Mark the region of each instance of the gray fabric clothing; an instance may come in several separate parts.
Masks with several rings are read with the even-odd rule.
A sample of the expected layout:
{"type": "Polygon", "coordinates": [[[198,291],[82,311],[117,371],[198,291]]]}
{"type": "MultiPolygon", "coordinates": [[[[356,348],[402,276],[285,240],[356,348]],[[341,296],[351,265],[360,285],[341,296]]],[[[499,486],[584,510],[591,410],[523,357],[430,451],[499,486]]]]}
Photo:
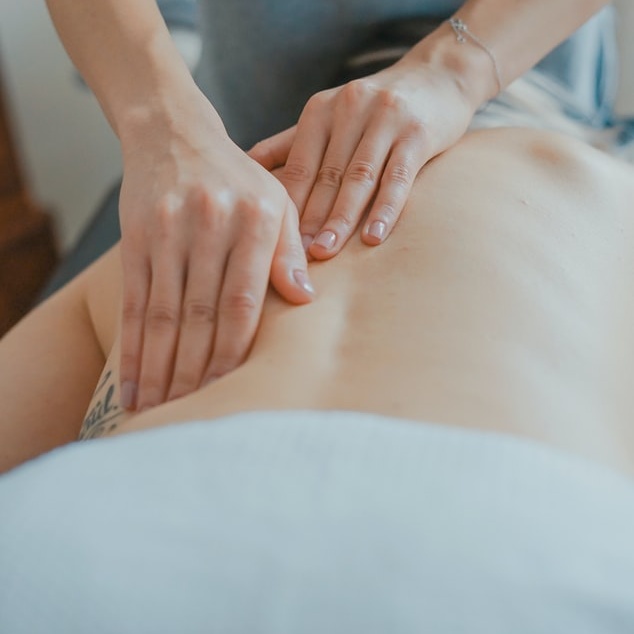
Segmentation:
{"type": "MultiPolygon", "coordinates": [[[[365,43],[377,24],[387,19],[426,15],[447,15],[460,6],[461,1],[425,0],[320,0],[316,2],[288,0],[201,0],[198,8],[195,0],[158,0],[158,4],[169,27],[200,29],[204,35],[205,45],[197,79],[218,109],[232,137],[245,148],[264,137],[295,123],[303,106],[312,93],[329,85],[349,55],[365,43]]],[[[545,74],[559,85],[557,110],[584,124],[599,128],[610,124],[618,74],[613,10],[608,8],[595,17],[570,39],[559,47],[539,65],[545,74]]],[[[117,214],[117,192],[113,190],[82,238],[76,250],[52,279],[42,295],[47,297],[115,242],[119,234],[117,214]]],[[[634,148],[634,122],[620,122],[609,131],[621,145],[634,148]]]]}
{"type": "Polygon", "coordinates": [[[197,5],[196,0],[157,0],[157,4],[168,27],[181,27],[188,28],[193,30],[197,29],[198,24],[197,5]]]}
{"type": "MultiPolygon", "coordinates": [[[[460,0],[324,0],[317,2],[295,0],[199,0],[199,23],[205,45],[197,80],[220,114],[230,134],[239,145],[247,147],[264,137],[294,124],[308,98],[314,93],[331,85],[343,61],[369,39],[374,27],[382,21],[423,15],[448,16],[463,4],[460,0]]],[[[613,10],[609,7],[599,13],[571,38],[542,62],[542,67],[567,88],[569,113],[594,125],[604,125],[611,115],[617,76],[613,10]]]]}

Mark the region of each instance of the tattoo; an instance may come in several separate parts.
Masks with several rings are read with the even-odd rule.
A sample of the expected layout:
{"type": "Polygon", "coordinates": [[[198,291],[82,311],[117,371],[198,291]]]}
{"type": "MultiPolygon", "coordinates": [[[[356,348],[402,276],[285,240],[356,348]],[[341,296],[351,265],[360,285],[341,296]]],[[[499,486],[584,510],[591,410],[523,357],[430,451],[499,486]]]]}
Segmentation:
{"type": "Polygon", "coordinates": [[[108,370],[104,375],[97,387],[93,396],[93,400],[102,394],[102,396],[90,409],[83,423],[79,436],[79,440],[83,440],[95,438],[113,430],[117,427],[117,419],[125,413],[125,410],[115,403],[113,399],[115,392],[115,385],[112,379],[112,371],[108,370]]]}

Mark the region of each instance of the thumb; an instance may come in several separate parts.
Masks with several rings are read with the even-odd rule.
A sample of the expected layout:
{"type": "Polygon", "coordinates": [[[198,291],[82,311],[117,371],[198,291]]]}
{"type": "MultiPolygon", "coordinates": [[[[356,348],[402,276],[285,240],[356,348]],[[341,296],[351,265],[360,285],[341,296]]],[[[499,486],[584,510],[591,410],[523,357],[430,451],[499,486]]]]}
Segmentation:
{"type": "Polygon", "coordinates": [[[312,301],[316,295],[308,275],[306,254],[302,245],[299,227],[298,213],[290,198],[287,205],[279,238],[271,265],[271,283],[280,295],[289,302],[296,304],[303,304],[312,301]]]}
{"type": "Polygon", "coordinates": [[[248,156],[252,158],[269,171],[281,166],[285,165],[295,137],[297,126],[294,126],[261,141],[256,144],[247,152],[248,156]]]}

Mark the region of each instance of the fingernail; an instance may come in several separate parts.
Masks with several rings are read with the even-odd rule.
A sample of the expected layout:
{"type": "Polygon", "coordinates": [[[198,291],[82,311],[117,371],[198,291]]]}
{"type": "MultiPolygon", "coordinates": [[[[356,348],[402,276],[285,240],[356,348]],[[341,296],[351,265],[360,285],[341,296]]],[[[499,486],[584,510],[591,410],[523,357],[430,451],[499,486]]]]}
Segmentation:
{"type": "Polygon", "coordinates": [[[323,247],[328,250],[334,247],[337,237],[335,233],[331,231],[322,231],[313,242],[323,247]]]}
{"type": "Polygon", "coordinates": [[[125,410],[133,409],[135,404],[137,393],[137,387],[136,383],[130,381],[126,381],[122,383],[121,390],[121,405],[125,410]]]}
{"type": "Polygon", "coordinates": [[[370,224],[368,231],[368,235],[373,237],[381,241],[383,241],[386,232],[386,228],[387,228],[385,223],[381,221],[375,221],[370,224]]]}
{"type": "Polygon", "coordinates": [[[306,234],[302,234],[301,239],[304,250],[307,251],[314,239],[314,237],[310,235],[306,234]]]}
{"type": "Polygon", "coordinates": [[[294,270],[293,275],[294,279],[297,285],[304,289],[307,292],[313,295],[316,293],[305,271],[299,270],[294,270]]]}

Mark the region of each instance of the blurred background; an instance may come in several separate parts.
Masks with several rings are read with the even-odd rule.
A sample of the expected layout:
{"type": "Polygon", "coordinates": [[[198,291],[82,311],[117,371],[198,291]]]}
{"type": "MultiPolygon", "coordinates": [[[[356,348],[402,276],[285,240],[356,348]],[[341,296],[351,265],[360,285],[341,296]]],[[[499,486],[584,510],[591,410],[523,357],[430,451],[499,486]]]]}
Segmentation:
{"type": "MultiPolygon", "coordinates": [[[[12,179],[33,203],[35,219],[30,230],[22,233],[38,234],[43,241],[43,232],[48,232],[47,244],[55,244],[56,255],[43,242],[37,247],[43,253],[33,278],[43,279],[56,261],[72,248],[122,171],[118,142],[102,114],[94,96],[82,84],[58,39],[50,20],[44,0],[0,0],[0,78],[4,97],[6,129],[4,133],[13,148],[11,162],[18,166],[22,178],[12,179]]],[[[0,335],[3,330],[3,302],[12,309],[13,298],[22,294],[26,271],[34,258],[34,243],[22,242],[19,250],[6,253],[11,231],[17,235],[16,223],[12,221],[0,226],[0,256],[5,248],[4,257],[0,263],[0,335]],[[17,284],[15,291],[8,291],[10,284],[17,284]]],[[[630,0],[618,0],[615,4],[619,13],[619,36],[622,58],[618,114],[634,114],[634,2],[630,0]]],[[[184,40],[184,56],[196,57],[195,45],[184,40]]],[[[6,151],[0,147],[0,161],[6,161],[6,151]]],[[[7,191],[7,183],[0,180],[0,190],[7,191]]],[[[174,35],[192,36],[182,29],[174,35]]],[[[176,0],[159,0],[167,5],[176,0]]],[[[16,211],[15,218],[25,216],[16,211]]]]}
{"type": "MultiPolygon", "coordinates": [[[[64,252],[73,244],[108,189],[122,172],[117,140],[104,118],[94,97],[81,84],[54,31],[43,0],[0,0],[0,67],[13,137],[28,189],[35,200],[47,208],[53,216],[60,249],[64,252]]],[[[634,113],[634,29],[634,3],[629,0],[619,0],[616,4],[623,17],[619,21],[623,51],[621,91],[618,108],[625,113],[634,113]]]]}
{"type": "Polygon", "coordinates": [[[63,253],[71,247],[105,194],[122,173],[118,142],[103,116],[95,98],[81,83],[54,30],[44,0],[0,0],[0,73],[12,136],[27,188],[34,199],[52,213],[59,247],[63,253]]]}
{"type": "MultiPolygon", "coordinates": [[[[120,175],[121,167],[118,142],[108,125],[91,93],[82,86],[54,31],[43,0],[0,0],[0,65],[12,134],[27,187],[33,198],[53,215],[55,230],[61,252],[68,250],[79,235],[106,192],[120,175]]],[[[622,49],[620,111],[634,115],[634,1],[620,0],[615,3],[622,16],[619,22],[622,49]]]]}

